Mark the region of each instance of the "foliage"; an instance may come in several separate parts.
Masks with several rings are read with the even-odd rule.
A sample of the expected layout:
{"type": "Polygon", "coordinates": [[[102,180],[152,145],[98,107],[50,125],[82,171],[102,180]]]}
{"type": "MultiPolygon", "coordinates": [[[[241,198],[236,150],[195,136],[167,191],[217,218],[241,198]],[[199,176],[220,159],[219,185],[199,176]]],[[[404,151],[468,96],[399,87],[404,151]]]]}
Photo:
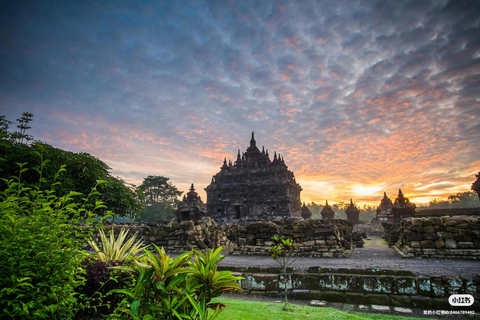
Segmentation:
{"type": "Polygon", "coordinates": [[[100,261],[93,257],[88,257],[82,261],[82,266],[85,270],[85,283],[76,289],[79,294],[79,301],[82,307],[77,316],[89,317],[93,317],[101,315],[107,315],[113,312],[122,299],[117,295],[107,293],[114,289],[118,289],[127,288],[132,285],[132,278],[130,274],[110,267],[115,266],[124,266],[124,261],[111,261],[108,263],[100,261]]]}
{"type": "Polygon", "coordinates": [[[471,187],[471,191],[472,189],[476,194],[477,192],[477,195],[480,199],[480,172],[476,175],[476,179],[473,183],[471,187]]]}
{"type": "MultiPolygon", "coordinates": [[[[31,119],[25,118],[21,124],[21,131],[23,136],[17,139],[8,130],[11,123],[4,116],[0,116],[0,132],[4,137],[1,141],[7,148],[0,148],[0,158],[3,159],[0,174],[0,178],[6,179],[17,174],[17,163],[27,163],[30,167],[39,169],[40,165],[37,154],[41,153],[46,161],[50,162],[48,166],[43,168],[43,177],[42,186],[47,186],[52,184],[60,167],[65,165],[61,173],[62,184],[56,186],[55,191],[56,196],[64,196],[72,190],[85,194],[89,193],[100,179],[109,182],[98,186],[99,193],[89,198],[89,205],[94,206],[95,201],[101,201],[117,215],[132,218],[144,210],[143,201],[143,194],[139,188],[127,183],[118,177],[114,177],[109,173],[111,169],[102,161],[87,153],[76,153],[56,148],[40,141],[36,141],[31,144],[20,143],[24,140],[31,140],[24,132],[29,128],[28,123],[31,119]]],[[[35,184],[38,178],[36,170],[31,170],[23,174],[23,181],[26,185],[35,184]]],[[[0,181],[0,190],[6,189],[7,185],[0,181]]],[[[100,209],[97,214],[104,215],[108,211],[100,209]]]]}
{"type": "Polygon", "coordinates": [[[450,208],[459,208],[474,207],[478,207],[480,204],[479,200],[477,196],[474,192],[464,192],[450,195],[447,200],[434,199],[429,202],[427,208],[431,209],[450,208]]]}
{"type": "Polygon", "coordinates": [[[138,260],[132,268],[121,268],[133,273],[137,280],[135,287],[131,290],[116,289],[111,291],[127,295],[124,303],[119,309],[122,313],[130,316],[134,319],[215,319],[223,310],[225,305],[217,303],[211,303],[211,299],[219,296],[224,292],[242,289],[235,281],[243,278],[233,276],[230,271],[217,272],[217,265],[224,257],[220,254],[222,247],[212,250],[207,250],[204,255],[197,251],[193,251],[179,255],[176,259],[168,257],[163,248],[155,247],[160,255],[156,255],[145,249],[146,256],[139,262],[138,260]],[[195,255],[194,262],[189,261],[195,255]],[[213,308],[213,312],[208,311],[213,308]]]}
{"type": "Polygon", "coordinates": [[[115,238],[113,228],[109,233],[108,239],[103,230],[99,230],[102,246],[102,250],[100,250],[94,240],[90,239],[88,243],[95,251],[99,261],[109,264],[127,261],[133,259],[138,253],[144,249],[142,240],[135,242],[137,233],[126,241],[125,240],[129,231],[122,228],[116,239],[115,238]]]}
{"type": "Polygon", "coordinates": [[[161,176],[150,176],[146,177],[140,187],[145,196],[145,211],[140,216],[139,221],[148,222],[171,219],[175,217],[174,212],[176,211],[177,207],[180,202],[177,198],[182,194],[172,183],[168,182],[169,178],[161,176]]]}
{"type": "Polygon", "coordinates": [[[296,261],[296,256],[294,259],[293,255],[298,248],[298,243],[300,242],[297,238],[296,242],[283,236],[274,236],[272,244],[269,253],[276,263],[281,267],[283,275],[284,281],[285,295],[285,302],[284,309],[286,309],[288,301],[287,296],[287,268],[292,265],[296,261]]]}
{"type": "Polygon", "coordinates": [[[270,302],[248,301],[247,302],[243,296],[239,299],[221,298],[222,302],[226,303],[230,306],[217,318],[220,320],[242,320],[246,319],[251,320],[279,319],[286,320],[306,320],[329,319],[356,320],[420,320],[420,318],[395,316],[382,313],[375,314],[363,312],[342,311],[326,307],[321,308],[303,305],[292,305],[293,312],[284,312],[281,304],[270,302]]]}
{"type": "Polygon", "coordinates": [[[2,179],[6,186],[0,194],[0,318],[25,319],[67,319],[72,317],[76,310],[77,302],[74,290],[84,281],[81,273],[82,247],[91,235],[93,228],[83,228],[94,223],[95,211],[105,207],[99,202],[95,202],[93,206],[88,208],[84,205],[89,202],[89,198],[97,194],[96,187],[104,181],[99,181],[90,195],[84,198],[81,193],[72,191],[60,197],[56,195],[56,190],[60,185],[56,178],[66,169],[62,166],[55,176],[49,188],[44,187],[46,183],[43,173],[47,161],[43,161],[42,154],[40,158],[40,167],[34,168],[38,176],[36,185],[28,185],[23,182],[23,176],[31,170],[23,163],[18,163],[19,171],[18,175],[9,179],[2,179]]]}

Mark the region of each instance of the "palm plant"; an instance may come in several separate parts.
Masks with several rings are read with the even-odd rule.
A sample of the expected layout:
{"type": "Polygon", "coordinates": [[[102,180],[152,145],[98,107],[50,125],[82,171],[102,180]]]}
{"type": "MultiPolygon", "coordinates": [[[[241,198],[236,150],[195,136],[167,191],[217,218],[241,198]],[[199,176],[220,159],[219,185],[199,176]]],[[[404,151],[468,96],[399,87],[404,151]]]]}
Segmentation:
{"type": "Polygon", "coordinates": [[[132,237],[125,241],[127,235],[129,231],[122,228],[119,234],[115,240],[115,238],[113,230],[110,230],[108,239],[103,230],[100,230],[99,233],[101,238],[102,250],[99,249],[99,248],[93,239],[89,240],[88,244],[94,249],[99,260],[106,263],[110,263],[116,261],[124,261],[128,260],[132,258],[144,249],[145,247],[143,246],[144,242],[140,240],[136,242],[137,232],[132,237]]]}

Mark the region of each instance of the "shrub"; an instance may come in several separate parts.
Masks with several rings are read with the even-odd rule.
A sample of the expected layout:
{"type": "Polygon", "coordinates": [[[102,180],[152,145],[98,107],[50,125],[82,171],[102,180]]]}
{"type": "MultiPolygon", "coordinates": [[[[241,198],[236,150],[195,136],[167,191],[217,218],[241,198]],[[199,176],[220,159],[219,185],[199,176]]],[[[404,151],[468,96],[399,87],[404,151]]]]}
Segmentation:
{"type": "MultiPolygon", "coordinates": [[[[40,167],[34,168],[39,177],[38,185],[28,186],[22,182],[22,175],[29,170],[24,164],[19,164],[19,175],[10,179],[2,179],[6,187],[0,194],[0,318],[21,319],[69,319],[75,314],[77,307],[75,288],[85,281],[82,275],[81,261],[83,260],[82,246],[91,235],[93,228],[83,228],[94,223],[94,211],[105,207],[97,201],[89,210],[82,205],[88,202],[88,197],[82,198],[82,193],[74,192],[58,197],[55,192],[55,188],[60,183],[56,181],[59,173],[65,170],[63,166],[58,172],[50,189],[39,187],[46,181],[41,177],[45,163],[42,158],[40,167]]],[[[94,190],[91,195],[98,193],[94,190]]]]}
{"type": "Polygon", "coordinates": [[[243,278],[233,276],[230,271],[217,272],[217,265],[223,258],[220,247],[215,250],[207,250],[205,255],[195,250],[181,255],[174,259],[170,258],[163,249],[155,246],[159,254],[158,257],[145,249],[146,255],[141,262],[137,261],[132,268],[121,268],[133,273],[137,280],[135,287],[131,290],[113,290],[113,292],[125,294],[127,296],[119,308],[120,313],[131,316],[134,320],[161,319],[214,319],[223,311],[224,305],[220,303],[211,303],[211,299],[219,296],[224,292],[232,290],[241,290],[240,285],[235,281],[243,278]],[[213,313],[209,313],[209,309],[214,309],[213,313]],[[189,261],[194,256],[194,263],[189,261]]]}
{"type": "Polygon", "coordinates": [[[133,281],[130,274],[110,267],[115,266],[123,266],[124,262],[118,262],[114,261],[109,263],[103,262],[93,257],[88,257],[82,261],[82,266],[85,270],[85,283],[77,288],[79,295],[79,301],[81,305],[81,309],[76,317],[92,317],[111,314],[122,300],[118,295],[108,294],[108,292],[114,289],[125,288],[133,285],[133,281]]]}
{"type": "Polygon", "coordinates": [[[271,238],[273,241],[269,251],[270,255],[279,266],[282,270],[284,281],[284,297],[285,299],[284,310],[286,310],[288,301],[287,294],[287,268],[295,262],[296,258],[293,257],[294,252],[298,249],[298,244],[301,240],[294,241],[283,236],[275,236],[271,238]]]}
{"type": "Polygon", "coordinates": [[[115,264],[132,259],[133,257],[144,249],[143,245],[143,241],[135,241],[137,233],[125,242],[128,230],[122,228],[116,239],[114,236],[114,231],[110,229],[109,237],[107,238],[103,230],[99,230],[102,244],[102,251],[93,240],[89,240],[88,243],[95,251],[97,256],[100,261],[107,263],[113,262],[115,264]]]}
{"type": "Polygon", "coordinates": [[[110,230],[108,238],[105,234],[103,230],[99,230],[101,245],[97,245],[91,238],[87,243],[96,251],[96,255],[86,258],[81,262],[86,272],[85,276],[86,282],[76,290],[80,295],[80,300],[82,309],[77,316],[85,316],[106,315],[111,313],[118,305],[122,300],[118,295],[108,294],[110,290],[126,288],[131,284],[131,274],[111,267],[123,266],[131,262],[135,255],[143,250],[142,241],[135,242],[137,234],[125,241],[128,231],[123,228],[115,239],[113,230],[110,230]]]}

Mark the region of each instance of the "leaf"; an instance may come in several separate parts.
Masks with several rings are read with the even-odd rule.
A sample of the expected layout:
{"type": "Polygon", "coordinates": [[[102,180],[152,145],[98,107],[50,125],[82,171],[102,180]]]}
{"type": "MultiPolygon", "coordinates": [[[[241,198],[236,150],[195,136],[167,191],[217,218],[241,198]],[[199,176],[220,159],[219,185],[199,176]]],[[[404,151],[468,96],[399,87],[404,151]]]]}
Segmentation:
{"type": "Polygon", "coordinates": [[[138,316],[138,309],[140,304],[140,300],[138,299],[136,300],[134,300],[131,305],[131,311],[133,316],[138,316]]]}

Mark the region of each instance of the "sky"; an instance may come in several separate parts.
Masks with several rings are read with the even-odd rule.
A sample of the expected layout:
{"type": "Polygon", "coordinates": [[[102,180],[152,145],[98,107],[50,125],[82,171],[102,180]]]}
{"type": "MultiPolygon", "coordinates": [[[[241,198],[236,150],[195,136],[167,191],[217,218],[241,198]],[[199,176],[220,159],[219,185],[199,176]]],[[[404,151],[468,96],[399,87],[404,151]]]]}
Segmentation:
{"type": "Polygon", "coordinates": [[[205,202],[205,188],[220,169],[224,158],[235,160],[238,148],[244,153],[254,130],[257,146],[280,153],[302,187],[301,201],[324,203],[353,200],[357,204],[379,204],[384,192],[393,200],[400,189],[414,203],[427,203],[432,199],[444,199],[453,193],[469,191],[480,166],[480,1],[389,1],[383,0],[361,1],[348,0],[324,1],[48,1],[37,1],[2,1],[0,5],[0,114],[14,122],[24,111],[35,114],[29,134],[56,147],[76,152],[87,152],[109,164],[112,174],[138,186],[147,175],[165,175],[180,190],[186,192],[192,182],[205,202]]]}

